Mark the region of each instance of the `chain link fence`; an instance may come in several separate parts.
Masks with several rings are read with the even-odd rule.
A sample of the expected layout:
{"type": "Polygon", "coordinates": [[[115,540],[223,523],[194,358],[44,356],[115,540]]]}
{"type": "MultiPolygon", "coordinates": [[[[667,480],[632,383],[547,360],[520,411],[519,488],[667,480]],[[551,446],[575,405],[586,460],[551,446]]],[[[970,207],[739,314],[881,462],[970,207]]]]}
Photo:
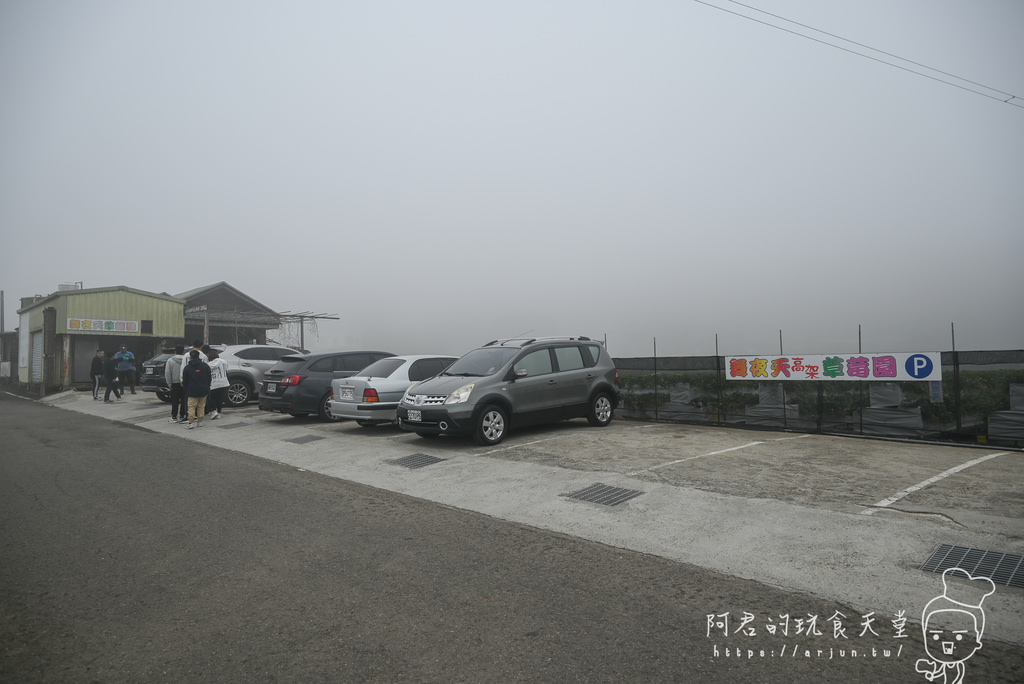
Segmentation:
{"type": "Polygon", "coordinates": [[[617,415],[641,419],[787,430],[803,432],[891,437],[955,443],[982,443],[1017,448],[1024,447],[1024,350],[942,352],[942,382],[882,382],[854,381],[838,383],[815,381],[770,382],[728,379],[724,356],[615,358],[623,397],[617,415]]]}

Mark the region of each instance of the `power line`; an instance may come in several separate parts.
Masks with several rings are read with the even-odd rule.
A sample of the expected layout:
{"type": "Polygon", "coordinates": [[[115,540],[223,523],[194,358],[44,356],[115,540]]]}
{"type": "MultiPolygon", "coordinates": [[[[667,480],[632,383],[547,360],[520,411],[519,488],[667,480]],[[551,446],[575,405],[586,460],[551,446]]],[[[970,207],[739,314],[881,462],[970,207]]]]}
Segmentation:
{"type": "Polygon", "coordinates": [[[928,70],[999,94],[999,96],[988,93],[898,64],[817,38],[713,4],[704,0],[693,0],[696,2],[721,11],[840,50],[954,87],[1020,108],[1024,108],[1024,99],[1010,93],[973,81],[955,75],[842,37],[783,17],[734,0],[725,0],[740,6],[815,32],[831,37],[928,70]]]}
{"type": "Polygon", "coordinates": [[[823,34],[879,53],[959,80],[1005,95],[1010,99],[1014,99],[1014,95],[956,75],[948,72],[933,68],[921,63],[845,38],[786,18],[734,0],[727,0],[735,4],[762,13],[798,26],[812,30],[823,34]]]}

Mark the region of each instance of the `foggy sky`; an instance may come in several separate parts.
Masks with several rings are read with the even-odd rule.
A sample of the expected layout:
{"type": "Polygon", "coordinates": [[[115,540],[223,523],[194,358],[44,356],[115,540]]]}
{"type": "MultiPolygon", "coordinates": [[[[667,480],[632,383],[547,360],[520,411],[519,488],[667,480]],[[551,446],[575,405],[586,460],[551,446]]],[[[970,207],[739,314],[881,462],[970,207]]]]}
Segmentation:
{"type": "MultiPolygon", "coordinates": [[[[691,1],[343,2],[6,2],[0,3],[0,283],[6,297],[5,329],[16,328],[18,299],[81,280],[85,287],[127,286],[171,295],[224,280],[274,310],[339,314],[306,336],[306,348],[457,354],[497,337],[569,334],[604,338],[617,356],[671,355],[714,354],[751,354],[775,352],[781,329],[788,353],[949,350],[954,323],[957,349],[1024,349],[1024,109],[1001,102],[989,87],[1024,98],[1024,4],[1016,0],[870,0],[843,4],[800,0],[751,0],[749,5],[976,82],[974,94],[691,1]]],[[[729,0],[709,0],[719,7],[770,20],[729,0]]]]}

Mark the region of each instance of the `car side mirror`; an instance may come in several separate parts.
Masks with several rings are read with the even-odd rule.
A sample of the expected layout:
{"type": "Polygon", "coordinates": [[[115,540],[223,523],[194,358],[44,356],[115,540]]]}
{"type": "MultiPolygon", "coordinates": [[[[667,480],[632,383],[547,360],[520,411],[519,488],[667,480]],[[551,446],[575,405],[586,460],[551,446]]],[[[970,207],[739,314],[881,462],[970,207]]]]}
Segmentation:
{"type": "Polygon", "coordinates": [[[515,378],[518,379],[528,377],[529,374],[527,369],[516,369],[515,372],[515,378]]]}

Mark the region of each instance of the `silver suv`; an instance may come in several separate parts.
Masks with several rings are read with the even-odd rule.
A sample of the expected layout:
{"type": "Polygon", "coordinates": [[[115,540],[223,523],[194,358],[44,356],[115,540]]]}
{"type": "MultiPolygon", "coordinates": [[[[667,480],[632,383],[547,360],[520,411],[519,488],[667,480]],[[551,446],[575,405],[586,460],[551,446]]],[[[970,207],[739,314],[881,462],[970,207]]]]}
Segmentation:
{"type": "Polygon", "coordinates": [[[256,397],[265,373],[279,361],[282,357],[297,353],[295,349],[274,345],[212,345],[213,349],[217,350],[220,358],[226,362],[229,382],[228,393],[228,403],[232,406],[242,406],[256,397]]]}
{"type": "Polygon", "coordinates": [[[489,446],[502,442],[510,427],[586,416],[591,425],[607,426],[619,401],[617,369],[603,344],[585,337],[495,340],[466,354],[436,377],[414,385],[407,390],[396,411],[399,427],[426,438],[444,434],[471,434],[480,445],[489,446]]]}

